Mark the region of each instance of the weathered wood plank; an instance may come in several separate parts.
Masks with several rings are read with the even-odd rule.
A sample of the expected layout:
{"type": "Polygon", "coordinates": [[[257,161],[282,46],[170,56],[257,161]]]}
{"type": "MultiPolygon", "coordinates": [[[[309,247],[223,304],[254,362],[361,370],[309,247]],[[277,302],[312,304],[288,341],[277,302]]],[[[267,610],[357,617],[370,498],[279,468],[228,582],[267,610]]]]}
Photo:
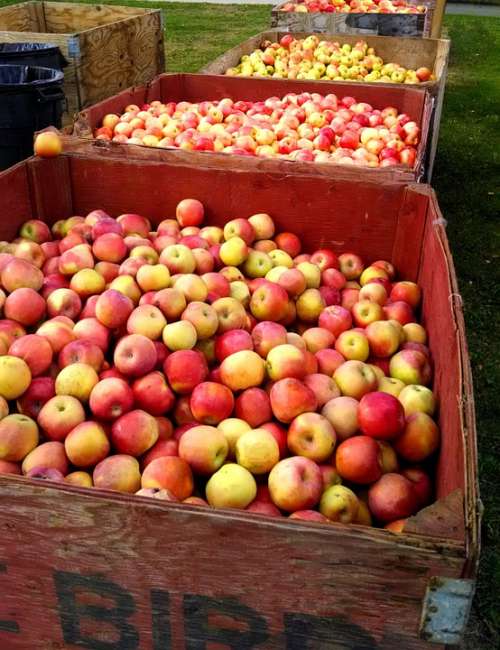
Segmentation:
{"type": "Polygon", "coordinates": [[[81,101],[82,106],[87,106],[131,86],[147,82],[164,70],[163,30],[161,25],[160,14],[156,12],[120,20],[111,24],[85,31],[79,34],[80,50],[80,62],[78,70],[82,90],[81,101]]]}
{"type": "Polygon", "coordinates": [[[32,485],[24,480],[0,477],[0,500],[9,504],[0,517],[3,574],[2,618],[17,624],[19,633],[2,633],[12,649],[29,647],[50,648],[59,643],[89,647],[102,648],[114,642],[119,649],[158,648],[202,648],[212,641],[233,648],[291,649],[316,648],[374,650],[379,648],[421,650],[429,646],[418,638],[418,626],[424,593],[430,576],[460,577],[464,562],[463,546],[425,541],[411,535],[400,537],[367,528],[282,522],[233,512],[164,504],[157,501],[32,485]]]}
{"type": "Polygon", "coordinates": [[[80,32],[111,24],[117,21],[133,17],[139,15],[147,15],[151,10],[133,7],[126,7],[110,5],[92,5],[81,3],[42,2],[45,8],[47,31],[58,33],[73,33],[80,32]]]}
{"type": "Polygon", "coordinates": [[[1,31],[12,31],[16,32],[31,31],[35,31],[39,28],[37,22],[32,13],[32,9],[36,2],[26,2],[14,5],[10,5],[0,8],[0,38],[1,36],[1,31]]]}

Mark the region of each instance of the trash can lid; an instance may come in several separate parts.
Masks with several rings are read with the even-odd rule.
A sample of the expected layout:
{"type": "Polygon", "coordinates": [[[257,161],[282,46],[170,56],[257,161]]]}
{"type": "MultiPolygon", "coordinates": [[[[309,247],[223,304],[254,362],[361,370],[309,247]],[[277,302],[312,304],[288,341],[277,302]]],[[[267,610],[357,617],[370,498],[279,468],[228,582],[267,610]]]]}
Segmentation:
{"type": "Polygon", "coordinates": [[[50,68],[22,65],[0,65],[0,88],[22,87],[26,87],[34,85],[43,85],[49,83],[59,83],[63,81],[64,76],[62,72],[58,70],[50,68]]]}
{"type": "Polygon", "coordinates": [[[8,56],[23,53],[29,54],[38,51],[46,51],[51,50],[58,51],[59,47],[55,44],[50,43],[16,42],[11,42],[7,43],[0,43],[0,54],[8,56]]]}

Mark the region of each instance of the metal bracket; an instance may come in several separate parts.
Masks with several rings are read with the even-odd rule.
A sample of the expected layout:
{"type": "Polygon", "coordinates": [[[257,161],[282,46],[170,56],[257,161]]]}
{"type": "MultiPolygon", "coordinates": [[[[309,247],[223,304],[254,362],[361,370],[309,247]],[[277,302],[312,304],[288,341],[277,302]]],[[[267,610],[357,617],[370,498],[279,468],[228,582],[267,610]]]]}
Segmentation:
{"type": "Polygon", "coordinates": [[[80,45],[78,37],[70,37],[67,42],[68,50],[68,55],[75,59],[80,59],[81,52],[80,51],[80,45]]]}
{"type": "Polygon", "coordinates": [[[420,626],[420,637],[431,643],[450,644],[454,645],[459,643],[466,628],[475,588],[475,581],[468,579],[456,579],[437,577],[431,577],[428,585],[423,604],[420,626]]]}

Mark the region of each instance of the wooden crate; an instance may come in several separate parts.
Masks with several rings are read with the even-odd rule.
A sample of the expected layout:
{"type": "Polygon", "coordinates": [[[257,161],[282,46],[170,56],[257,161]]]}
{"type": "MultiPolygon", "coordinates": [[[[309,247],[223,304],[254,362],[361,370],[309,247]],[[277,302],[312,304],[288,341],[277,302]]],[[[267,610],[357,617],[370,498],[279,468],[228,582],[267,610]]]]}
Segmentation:
{"type": "MultiPolygon", "coordinates": [[[[382,88],[378,85],[347,82],[312,82],[272,79],[232,77],[213,75],[179,74],[162,74],[148,85],[128,89],[81,112],[71,132],[76,136],[90,138],[107,113],[121,113],[128,104],[141,104],[155,100],[168,101],[201,101],[229,97],[235,100],[263,100],[271,96],[282,96],[288,93],[309,91],[325,94],[332,92],[356,97],[360,101],[365,101],[376,107],[394,106],[406,113],[421,126],[422,132],[414,168],[399,166],[388,168],[366,169],[346,167],[353,176],[366,175],[374,180],[381,180],[398,177],[402,182],[424,179],[426,173],[427,147],[433,99],[425,90],[401,84],[382,88]]],[[[228,156],[233,161],[234,155],[200,152],[184,152],[164,149],[160,152],[156,149],[151,155],[157,156],[157,151],[165,160],[175,153],[177,157],[184,155],[184,159],[192,164],[201,164],[207,156],[225,166],[228,156]]],[[[251,158],[251,165],[258,167],[270,164],[271,169],[278,165],[289,172],[296,169],[297,162],[280,160],[265,160],[261,158],[251,158]]],[[[343,165],[304,163],[311,173],[338,174],[343,165]]],[[[115,145],[119,147],[125,146],[133,151],[150,148],[137,145],[115,145]]]]}
{"type": "Polygon", "coordinates": [[[126,211],[144,213],[156,223],[174,212],[178,200],[190,195],[204,202],[209,223],[221,225],[229,217],[269,211],[279,228],[298,232],[306,249],[327,245],[336,250],[356,250],[369,262],[380,258],[391,259],[403,277],[420,282],[423,289],[422,313],[434,360],[442,444],[436,467],[436,503],[410,519],[403,535],[375,528],[281,520],[234,510],[215,510],[4,475],[0,477],[0,562],[2,593],[0,608],[0,640],[10,650],[33,648],[198,649],[212,647],[302,650],[334,648],[425,650],[456,642],[467,619],[479,551],[479,508],[476,468],[476,437],[471,377],[460,297],[443,222],[433,190],[424,185],[378,184],[364,181],[246,169],[234,162],[232,171],[134,159],[123,153],[120,161],[97,150],[95,155],[64,154],[53,160],[30,159],[0,174],[0,212],[10,217],[0,222],[0,239],[13,239],[21,222],[35,216],[49,222],[100,207],[115,216],[126,211]],[[425,638],[441,645],[428,645],[425,638]]]}
{"type": "Polygon", "coordinates": [[[339,33],[405,37],[440,36],[432,31],[433,17],[436,0],[412,2],[412,4],[426,5],[426,12],[422,14],[340,13],[313,12],[301,13],[281,11],[281,7],[287,2],[281,2],[272,8],[271,15],[271,27],[286,32],[331,33],[339,33]]]}
{"type": "Polygon", "coordinates": [[[78,111],[130,86],[147,82],[164,70],[164,50],[161,11],[117,6],[32,1],[0,8],[0,42],[44,42],[57,44],[70,65],[64,70],[65,78],[64,88],[68,104],[65,123],[69,123],[78,111]]]}
{"type": "MultiPolygon", "coordinates": [[[[431,95],[433,103],[432,114],[430,119],[425,181],[431,182],[439,135],[440,121],[445,90],[450,44],[448,39],[415,38],[404,38],[368,35],[365,40],[385,62],[393,62],[412,69],[427,67],[433,71],[436,80],[410,86],[426,89],[431,95]]],[[[224,75],[226,70],[237,65],[243,55],[248,54],[259,48],[264,41],[279,41],[287,32],[267,31],[255,35],[226,52],[203,68],[201,72],[205,74],[224,75]]],[[[325,40],[336,41],[353,45],[360,39],[359,35],[334,33],[321,35],[325,40]]],[[[402,84],[382,83],[376,82],[379,87],[397,87],[402,84]]],[[[295,33],[295,38],[306,38],[309,33],[295,33]]]]}

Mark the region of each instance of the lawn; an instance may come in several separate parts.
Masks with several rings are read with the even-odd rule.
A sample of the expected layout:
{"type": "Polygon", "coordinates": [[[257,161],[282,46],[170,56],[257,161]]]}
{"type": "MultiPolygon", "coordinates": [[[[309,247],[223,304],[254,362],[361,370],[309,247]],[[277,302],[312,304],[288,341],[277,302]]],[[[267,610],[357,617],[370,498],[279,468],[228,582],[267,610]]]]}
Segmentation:
{"type": "MultiPolygon", "coordinates": [[[[474,374],[479,446],[481,492],[485,508],[481,567],[467,645],[472,650],[500,648],[500,608],[498,604],[498,586],[500,582],[500,438],[498,430],[500,403],[497,392],[500,381],[500,361],[498,344],[500,291],[499,257],[500,163],[498,147],[500,91],[496,42],[500,42],[500,19],[446,16],[445,28],[452,41],[452,50],[438,152],[433,183],[446,219],[464,304],[470,351],[474,374]]],[[[269,6],[238,6],[195,4],[172,4],[118,0],[108,0],[108,4],[121,4],[163,8],[165,17],[167,65],[169,71],[194,71],[232,46],[269,25],[269,6]]],[[[0,0],[0,5],[11,4],[11,0],[0,0]]]]}

